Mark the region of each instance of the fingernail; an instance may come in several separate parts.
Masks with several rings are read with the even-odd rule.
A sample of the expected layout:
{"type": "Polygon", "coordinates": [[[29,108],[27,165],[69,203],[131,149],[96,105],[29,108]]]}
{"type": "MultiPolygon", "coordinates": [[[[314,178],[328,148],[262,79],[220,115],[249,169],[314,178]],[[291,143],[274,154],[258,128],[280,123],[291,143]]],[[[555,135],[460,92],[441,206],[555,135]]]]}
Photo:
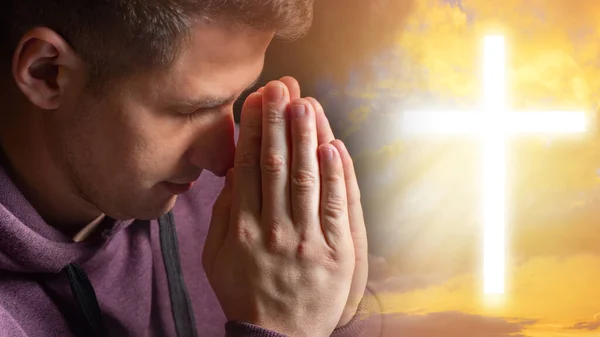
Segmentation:
{"type": "Polygon", "coordinates": [[[279,101],[283,99],[284,94],[284,90],[283,85],[279,84],[277,85],[270,85],[268,88],[267,92],[267,96],[270,100],[275,101],[279,101]]]}
{"type": "Polygon", "coordinates": [[[333,158],[333,150],[328,146],[324,147],[322,147],[321,150],[322,157],[326,160],[332,160],[333,158]]]}
{"type": "Polygon", "coordinates": [[[294,117],[299,118],[303,117],[305,115],[306,111],[306,106],[303,104],[295,104],[293,105],[292,106],[292,112],[294,116],[294,117]]]}

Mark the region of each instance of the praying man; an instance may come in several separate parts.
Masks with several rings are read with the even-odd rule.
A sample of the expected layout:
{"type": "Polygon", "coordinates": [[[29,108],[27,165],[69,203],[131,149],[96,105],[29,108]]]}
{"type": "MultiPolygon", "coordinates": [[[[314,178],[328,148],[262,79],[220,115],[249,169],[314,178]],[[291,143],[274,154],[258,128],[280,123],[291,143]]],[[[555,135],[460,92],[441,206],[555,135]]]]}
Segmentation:
{"type": "Polygon", "coordinates": [[[289,76],[269,83],[247,97],[243,105],[237,143],[232,108],[237,99],[256,82],[262,71],[267,48],[274,38],[288,39],[302,36],[310,28],[314,0],[81,0],[75,1],[7,0],[1,17],[0,84],[4,106],[0,115],[0,336],[140,336],[321,337],[379,336],[377,321],[366,317],[367,240],[358,186],[351,157],[342,141],[335,139],[320,102],[303,97],[298,82],[289,76]]]}

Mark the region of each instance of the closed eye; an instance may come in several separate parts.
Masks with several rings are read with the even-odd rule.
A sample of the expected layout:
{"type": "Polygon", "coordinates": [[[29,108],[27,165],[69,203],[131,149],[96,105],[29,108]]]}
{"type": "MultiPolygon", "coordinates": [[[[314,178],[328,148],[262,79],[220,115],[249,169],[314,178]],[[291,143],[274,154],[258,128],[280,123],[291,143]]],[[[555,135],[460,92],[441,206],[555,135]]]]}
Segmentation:
{"type": "Polygon", "coordinates": [[[196,114],[228,108],[239,102],[242,98],[244,93],[252,89],[257,84],[260,77],[260,75],[243,91],[233,96],[227,97],[202,97],[195,99],[185,101],[179,104],[173,109],[181,114],[196,114]]]}

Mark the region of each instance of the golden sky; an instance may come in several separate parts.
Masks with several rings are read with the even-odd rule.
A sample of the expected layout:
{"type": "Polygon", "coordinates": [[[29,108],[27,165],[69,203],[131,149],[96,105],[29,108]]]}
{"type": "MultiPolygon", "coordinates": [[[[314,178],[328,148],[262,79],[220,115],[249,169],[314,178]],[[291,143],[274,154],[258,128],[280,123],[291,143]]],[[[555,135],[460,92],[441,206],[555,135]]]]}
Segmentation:
{"type": "MultiPolygon", "coordinates": [[[[388,175],[385,187],[367,195],[368,221],[382,226],[381,247],[393,257],[373,260],[374,287],[383,293],[384,310],[391,316],[386,336],[427,337],[600,337],[600,187],[597,170],[600,166],[600,142],[593,129],[585,139],[561,143],[561,138],[553,138],[551,147],[544,142],[516,142],[512,145],[510,174],[509,259],[507,291],[500,303],[490,304],[483,301],[480,281],[478,220],[474,210],[479,199],[476,162],[470,163],[477,155],[477,148],[455,141],[426,143],[388,143],[377,152],[360,156],[356,160],[359,173],[399,165],[403,168],[388,175]]],[[[418,95],[425,90],[445,104],[450,98],[456,106],[466,107],[475,105],[482,93],[479,73],[482,37],[488,33],[504,34],[509,45],[509,94],[511,107],[517,109],[583,109],[594,119],[600,99],[600,0],[473,0],[451,1],[415,0],[404,30],[397,39],[396,52],[398,63],[382,62],[394,76],[382,79],[361,94],[371,97],[396,95],[411,107],[432,106],[432,96],[418,95]]],[[[356,132],[369,115],[357,109],[356,116],[359,120],[348,132],[356,132]]]]}
{"type": "Polygon", "coordinates": [[[455,1],[453,6],[442,1],[418,0],[408,20],[408,31],[401,35],[399,45],[429,71],[428,87],[453,96],[473,97],[480,93],[479,79],[475,76],[480,61],[481,39],[484,34],[499,33],[504,35],[509,43],[509,58],[512,71],[509,75],[514,106],[521,108],[540,108],[539,99],[554,98],[553,108],[593,107],[597,104],[600,85],[599,57],[600,53],[600,25],[597,19],[600,15],[600,2],[593,0],[508,0],[500,2],[476,0],[455,1]],[[457,67],[471,73],[456,71],[457,67]]]}

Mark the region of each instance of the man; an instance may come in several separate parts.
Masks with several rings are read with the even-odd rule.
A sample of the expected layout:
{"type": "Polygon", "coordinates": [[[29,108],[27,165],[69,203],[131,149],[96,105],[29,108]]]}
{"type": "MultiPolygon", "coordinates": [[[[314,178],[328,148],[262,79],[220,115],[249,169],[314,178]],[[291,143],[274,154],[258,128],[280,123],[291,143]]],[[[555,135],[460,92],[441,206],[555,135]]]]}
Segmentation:
{"type": "Polygon", "coordinates": [[[341,142],[334,139],[319,102],[301,97],[299,86],[291,77],[272,82],[246,99],[242,113],[239,140],[235,148],[232,109],[235,99],[260,76],[266,50],[273,37],[294,38],[304,34],[310,23],[313,0],[92,0],[84,1],[10,0],[3,14],[2,80],[5,102],[0,118],[0,335],[13,336],[346,336],[377,335],[377,326],[364,319],[367,245],[358,187],[349,154],[341,142]]]}

